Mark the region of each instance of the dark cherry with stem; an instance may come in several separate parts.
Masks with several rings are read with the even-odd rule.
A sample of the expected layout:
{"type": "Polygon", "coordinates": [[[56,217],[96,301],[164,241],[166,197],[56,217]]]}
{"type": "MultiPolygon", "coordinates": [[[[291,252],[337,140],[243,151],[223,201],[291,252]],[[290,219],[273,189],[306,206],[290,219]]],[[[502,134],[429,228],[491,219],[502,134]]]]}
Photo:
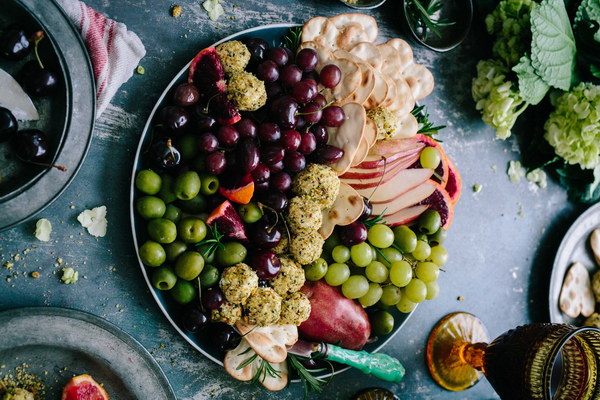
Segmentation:
{"type": "Polygon", "coordinates": [[[151,148],[150,147],[149,158],[150,162],[156,167],[160,169],[170,169],[179,165],[181,161],[181,154],[172,144],[172,140],[168,138],[166,139],[162,139],[153,144],[151,148]]]}
{"type": "Polygon", "coordinates": [[[21,71],[21,83],[26,92],[35,96],[46,96],[52,94],[58,88],[59,80],[58,75],[54,72],[44,67],[38,52],[39,43],[45,36],[43,31],[37,31],[34,35],[34,52],[37,59],[28,62],[24,65],[21,71]]]}
{"type": "Polygon", "coordinates": [[[0,52],[2,56],[10,60],[16,61],[21,60],[29,54],[31,50],[31,43],[24,29],[19,26],[14,26],[8,28],[2,35],[0,38],[0,52]]]}
{"type": "Polygon", "coordinates": [[[4,142],[10,140],[15,133],[17,132],[18,128],[18,123],[16,119],[10,110],[4,107],[0,107],[0,142],[4,142]]]}
{"type": "Polygon", "coordinates": [[[48,163],[46,162],[49,156],[48,150],[49,146],[47,138],[43,131],[35,129],[25,129],[17,132],[12,138],[10,142],[12,148],[18,158],[23,161],[28,163],[45,167],[51,167],[62,171],[66,171],[65,167],[48,163]]]}
{"type": "Polygon", "coordinates": [[[252,267],[255,269],[258,276],[261,279],[269,280],[274,278],[280,273],[281,267],[281,263],[279,259],[275,253],[271,251],[267,250],[260,250],[255,253],[252,258],[252,267]]]}

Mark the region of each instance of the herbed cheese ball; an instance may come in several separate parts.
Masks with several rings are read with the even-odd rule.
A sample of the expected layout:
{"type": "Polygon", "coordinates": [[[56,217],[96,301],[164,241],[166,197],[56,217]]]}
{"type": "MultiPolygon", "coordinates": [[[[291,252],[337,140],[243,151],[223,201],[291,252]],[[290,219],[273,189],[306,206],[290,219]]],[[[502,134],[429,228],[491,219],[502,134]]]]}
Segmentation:
{"type": "Polygon", "coordinates": [[[242,42],[233,40],[235,41],[228,41],[216,46],[216,51],[226,74],[230,75],[235,72],[239,72],[244,71],[249,62],[251,55],[248,49],[242,42]]]}
{"type": "Polygon", "coordinates": [[[304,233],[293,236],[290,245],[290,251],[296,261],[302,265],[306,265],[311,263],[320,257],[325,239],[316,231],[307,233],[304,233]]]}
{"type": "Polygon", "coordinates": [[[255,111],[266,104],[267,96],[264,82],[260,80],[252,74],[247,72],[233,72],[229,78],[227,90],[228,97],[240,111],[255,111]]]}
{"type": "Polygon", "coordinates": [[[289,249],[289,239],[287,235],[288,234],[283,234],[279,243],[274,247],[270,250],[279,255],[280,255],[288,253],[289,249]]]}
{"type": "Polygon", "coordinates": [[[597,270],[592,277],[592,290],[594,295],[597,302],[600,302],[600,270],[597,270]]]}
{"type": "Polygon", "coordinates": [[[255,291],[258,287],[258,277],[255,271],[251,267],[244,263],[241,263],[224,269],[220,280],[219,285],[225,296],[228,301],[235,304],[243,304],[253,291],[255,291]]]}
{"type": "Polygon", "coordinates": [[[375,122],[377,129],[377,140],[389,139],[393,137],[397,128],[398,120],[396,116],[393,112],[386,108],[377,107],[367,111],[367,117],[375,122]]]}
{"type": "Polygon", "coordinates": [[[281,311],[279,322],[280,325],[291,324],[298,326],[309,318],[311,310],[311,304],[306,295],[300,292],[296,292],[282,298],[281,311]]]}
{"type": "Polygon", "coordinates": [[[278,258],[280,259],[281,267],[279,274],[274,278],[270,282],[271,287],[280,295],[284,296],[290,293],[297,292],[303,285],[305,281],[305,276],[303,268],[297,264],[294,260],[284,256],[278,258]]]}
{"type": "Polygon", "coordinates": [[[242,309],[241,305],[225,302],[217,309],[211,311],[211,320],[225,323],[229,325],[234,325],[237,321],[241,319],[242,315],[242,309]]]}
{"type": "Polygon", "coordinates": [[[340,181],[335,171],[331,168],[327,166],[319,164],[309,164],[305,169],[297,174],[294,179],[292,185],[292,191],[297,195],[306,197],[314,201],[320,205],[321,209],[325,209],[332,206],[339,193],[340,181]]]}
{"type": "Polygon", "coordinates": [[[267,326],[276,324],[280,318],[282,298],[276,291],[270,288],[265,288],[261,287],[252,293],[244,306],[244,320],[246,323],[258,326],[267,326]]]}
{"type": "Polygon", "coordinates": [[[319,204],[305,196],[296,196],[291,199],[287,209],[287,218],[288,226],[293,233],[297,234],[306,233],[318,230],[322,223],[322,212],[319,204]]]}

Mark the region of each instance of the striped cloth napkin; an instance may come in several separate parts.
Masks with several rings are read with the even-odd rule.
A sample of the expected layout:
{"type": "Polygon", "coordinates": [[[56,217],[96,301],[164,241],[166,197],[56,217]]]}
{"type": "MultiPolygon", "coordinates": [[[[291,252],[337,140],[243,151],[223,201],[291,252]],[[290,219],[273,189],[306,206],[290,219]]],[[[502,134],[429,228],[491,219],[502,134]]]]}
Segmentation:
{"type": "Polygon", "coordinates": [[[146,53],[144,46],[138,36],[132,32],[123,24],[107,18],[82,2],[75,0],[57,0],[80,32],[86,45],[93,67],[97,91],[97,104],[96,117],[100,116],[121,85],[127,81],[133,74],[134,70],[146,53]]]}

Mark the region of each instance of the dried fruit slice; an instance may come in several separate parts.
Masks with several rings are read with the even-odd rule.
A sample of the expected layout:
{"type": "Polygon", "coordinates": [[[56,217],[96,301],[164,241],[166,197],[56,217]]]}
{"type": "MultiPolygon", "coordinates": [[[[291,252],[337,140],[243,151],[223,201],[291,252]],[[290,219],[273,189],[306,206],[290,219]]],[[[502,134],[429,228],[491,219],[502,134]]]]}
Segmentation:
{"type": "MultiPolygon", "coordinates": [[[[462,190],[462,180],[460,175],[456,167],[449,157],[447,158],[448,168],[448,177],[446,183],[445,189],[448,193],[451,199],[452,205],[456,205],[456,204],[460,198],[462,190]]],[[[600,260],[599,263],[600,266],[600,260]]]]}
{"type": "Polygon", "coordinates": [[[229,238],[233,238],[243,240],[247,240],[245,228],[243,222],[233,206],[228,200],[226,200],[214,210],[209,216],[206,222],[209,225],[215,225],[220,233],[229,238]]]}
{"type": "Polygon", "coordinates": [[[221,186],[219,189],[219,193],[229,200],[241,204],[248,204],[253,196],[255,187],[253,179],[251,174],[247,174],[233,188],[228,188],[221,186]]]}
{"type": "Polygon", "coordinates": [[[208,108],[209,112],[220,124],[227,125],[232,125],[239,121],[241,118],[239,111],[235,106],[233,102],[229,99],[226,93],[222,92],[217,94],[209,100],[208,108]]]}
{"type": "Polygon", "coordinates": [[[429,197],[417,204],[418,205],[429,205],[429,208],[438,211],[441,217],[441,224],[444,229],[448,229],[452,223],[453,215],[453,207],[451,203],[450,197],[446,191],[439,183],[429,180],[437,186],[437,188],[429,197]]]}
{"type": "Polygon", "coordinates": [[[66,384],[63,390],[61,400],[109,400],[109,396],[103,387],[89,375],[85,374],[83,375],[75,376],[66,384]]]}
{"type": "Polygon", "coordinates": [[[215,47],[209,47],[202,50],[195,56],[190,65],[188,78],[188,82],[195,84],[203,98],[207,100],[216,94],[226,91],[226,86],[224,70],[217,53],[215,47]]]}

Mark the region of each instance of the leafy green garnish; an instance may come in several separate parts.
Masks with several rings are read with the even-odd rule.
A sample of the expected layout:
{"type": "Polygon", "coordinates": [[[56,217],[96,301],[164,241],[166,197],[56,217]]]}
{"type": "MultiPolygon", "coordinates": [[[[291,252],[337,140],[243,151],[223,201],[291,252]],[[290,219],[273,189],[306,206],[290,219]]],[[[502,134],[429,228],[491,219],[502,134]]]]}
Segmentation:
{"type": "Polygon", "coordinates": [[[512,70],[517,73],[519,90],[521,97],[528,103],[535,105],[539,103],[544,98],[550,87],[543,79],[539,77],[531,64],[531,59],[527,56],[523,56],[518,64],[512,70]]]}
{"type": "Polygon", "coordinates": [[[289,29],[287,34],[283,37],[283,44],[288,48],[295,54],[301,43],[302,31],[302,27],[294,27],[289,29]]]}
{"type": "Polygon", "coordinates": [[[569,90],[574,69],[576,48],[574,36],[563,0],[545,0],[531,10],[532,43],[531,50],[531,57],[532,65],[538,75],[549,85],[564,90],[569,90]]]}
{"type": "Polygon", "coordinates": [[[221,241],[224,235],[220,233],[215,225],[211,226],[209,225],[210,238],[205,239],[195,245],[199,248],[201,255],[205,258],[211,258],[214,254],[218,248],[225,249],[224,245],[221,241]]]}
{"type": "Polygon", "coordinates": [[[323,386],[329,383],[329,381],[333,375],[333,366],[329,364],[331,368],[331,377],[327,380],[315,377],[314,374],[329,370],[327,368],[311,369],[306,368],[300,361],[306,358],[301,357],[288,353],[287,359],[290,368],[296,371],[303,385],[305,399],[311,391],[319,393],[323,392],[323,386]]]}
{"type": "Polygon", "coordinates": [[[440,0],[407,0],[405,3],[406,13],[408,21],[412,29],[423,41],[427,41],[428,34],[431,33],[438,37],[441,37],[440,28],[453,25],[456,22],[443,18],[435,18],[436,14],[442,9],[444,3],[440,0]]]}
{"type": "Polygon", "coordinates": [[[364,221],[364,225],[368,228],[369,228],[377,224],[384,223],[383,216],[385,212],[388,209],[385,209],[381,214],[371,219],[364,221]]]}
{"type": "MultiPolygon", "coordinates": [[[[425,105],[421,105],[414,108],[411,112],[417,120],[419,128],[417,133],[426,135],[433,138],[433,135],[438,133],[442,129],[446,127],[445,125],[440,125],[434,126],[434,124],[429,121],[429,114],[427,109],[425,105]]],[[[441,143],[442,141],[438,140],[434,138],[437,141],[441,143]]]]}

